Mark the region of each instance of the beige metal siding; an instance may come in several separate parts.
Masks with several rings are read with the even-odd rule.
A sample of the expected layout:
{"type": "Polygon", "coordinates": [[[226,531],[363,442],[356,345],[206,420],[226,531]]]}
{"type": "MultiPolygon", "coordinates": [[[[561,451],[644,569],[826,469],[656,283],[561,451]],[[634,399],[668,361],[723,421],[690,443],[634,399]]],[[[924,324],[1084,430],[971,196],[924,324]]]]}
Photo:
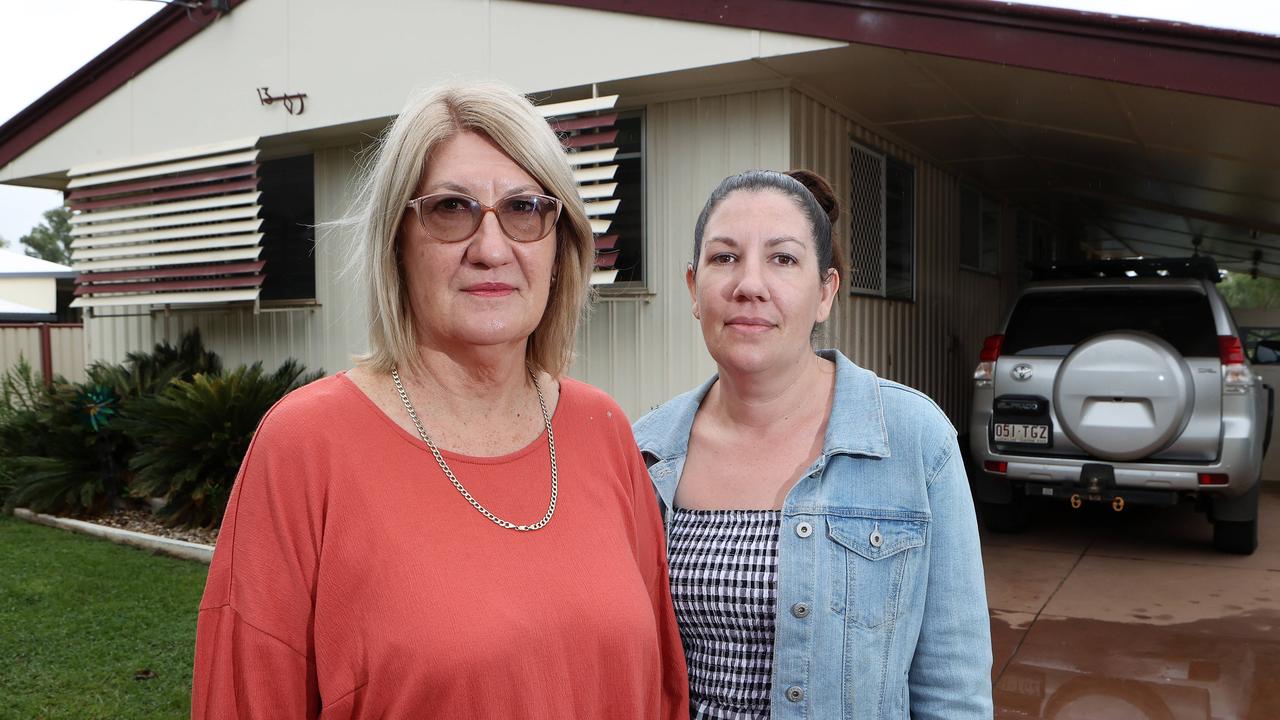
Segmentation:
{"type": "MultiPolygon", "coordinates": [[[[870,133],[845,116],[801,91],[791,92],[794,166],[812,169],[828,178],[846,210],[850,189],[850,138],[914,165],[916,174],[916,302],[895,301],[848,294],[847,288],[841,294],[823,340],[842,349],[854,361],[882,376],[924,391],[944,409],[957,428],[964,432],[971,401],[971,375],[985,336],[998,330],[1009,290],[999,277],[963,270],[959,266],[959,226],[960,200],[958,179],[899,146],[870,133]]],[[[1001,265],[1008,265],[1011,216],[1005,212],[1001,265]]],[[[839,224],[843,239],[848,239],[848,213],[839,224]]]]}
{"type": "Polygon", "coordinates": [[[653,104],[646,109],[646,238],[648,286],[652,294],[646,297],[610,298],[597,302],[581,333],[571,374],[609,392],[633,420],[654,406],[703,382],[715,369],[692,315],[683,273],[692,252],[692,233],[696,218],[710,192],[727,175],[751,168],[787,166],[790,151],[788,90],[775,89],[653,104]]]}

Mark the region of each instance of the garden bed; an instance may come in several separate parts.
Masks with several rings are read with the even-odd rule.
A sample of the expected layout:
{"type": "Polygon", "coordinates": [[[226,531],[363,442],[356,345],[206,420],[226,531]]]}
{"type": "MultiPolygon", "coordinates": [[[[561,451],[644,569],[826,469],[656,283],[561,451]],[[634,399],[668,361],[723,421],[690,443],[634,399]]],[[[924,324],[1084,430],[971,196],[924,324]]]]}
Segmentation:
{"type": "Polygon", "coordinates": [[[217,537],[217,529],[169,527],[162,523],[149,511],[137,509],[124,509],[88,520],[92,523],[165,538],[206,545],[214,545],[217,537]]]}

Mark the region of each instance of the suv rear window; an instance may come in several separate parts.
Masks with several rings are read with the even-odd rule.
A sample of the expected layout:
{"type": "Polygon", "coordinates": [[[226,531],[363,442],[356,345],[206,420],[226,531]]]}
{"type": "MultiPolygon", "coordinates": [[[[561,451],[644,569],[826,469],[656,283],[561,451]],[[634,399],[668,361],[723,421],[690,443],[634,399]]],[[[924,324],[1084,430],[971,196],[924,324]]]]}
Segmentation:
{"type": "Polygon", "coordinates": [[[1190,291],[1118,289],[1029,292],[1018,301],[1006,329],[1002,354],[1066,356],[1077,343],[1100,333],[1123,330],[1142,331],[1158,336],[1171,344],[1185,357],[1217,357],[1219,353],[1216,328],[1208,299],[1202,294],[1190,291]]]}

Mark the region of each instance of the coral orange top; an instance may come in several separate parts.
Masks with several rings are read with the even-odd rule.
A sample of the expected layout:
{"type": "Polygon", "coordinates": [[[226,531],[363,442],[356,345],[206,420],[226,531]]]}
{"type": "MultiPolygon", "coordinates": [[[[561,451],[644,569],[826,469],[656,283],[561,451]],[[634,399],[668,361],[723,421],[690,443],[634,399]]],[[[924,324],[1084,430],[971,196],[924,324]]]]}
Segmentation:
{"type": "MultiPolygon", "coordinates": [[[[223,522],[199,614],[193,694],[193,718],[674,718],[688,715],[685,664],[669,593],[661,522],[646,470],[623,412],[605,393],[565,378],[553,420],[559,473],[559,500],[550,524],[528,534],[500,528],[472,508],[446,479],[424,443],[398,426],[343,374],[317,381],[287,396],[264,418],[239,472],[223,522]]],[[[545,514],[550,494],[550,462],[545,433],[526,448],[500,458],[443,454],[457,477],[482,504],[503,519],[533,523],[545,514]]]]}

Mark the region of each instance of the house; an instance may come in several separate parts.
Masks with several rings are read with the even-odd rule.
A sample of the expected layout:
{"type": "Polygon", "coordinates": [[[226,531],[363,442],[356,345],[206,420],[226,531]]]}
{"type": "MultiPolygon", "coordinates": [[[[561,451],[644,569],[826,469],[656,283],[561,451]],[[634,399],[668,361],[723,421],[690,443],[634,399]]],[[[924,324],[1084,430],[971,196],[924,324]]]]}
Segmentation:
{"type": "Polygon", "coordinates": [[[0,251],[0,322],[48,322],[56,320],[59,310],[59,285],[68,288],[77,274],[72,268],[14,252],[0,251]]]}
{"type": "Polygon", "coordinates": [[[77,305],[84,310],[86,357],[113,360],[195,326],[229,362],[293,358],[336,372],[364,347],[363,293],[340,274],[347,238],[330,223],[344,216],[362,152],[415,89],[446,78],[498,78],[532,95],[566,134],[583,191],[599,224],[598,299],[584,328],[572,374],[607,389],[632,416],[702,381],[714,369],[689,310],[683,278],[695,217],[718,180],[741,169],[807,167],[826,175],[848,204],[841,229],[853,265],[823,343],[838,346],[863,366],[926,391],[963,428],[981,339],[998,326],[1030,263],[1108,256],[1210,254],[1229,269],[1280,275],[1280,82],[1280,37],[976,0],[745,0],[733,4],[605,1],[432,0],[409,4],[307,0],[201,0],[196,8],[167,7],[0,128],[0,182],[63,189],[77,215],[77,305]]]}

